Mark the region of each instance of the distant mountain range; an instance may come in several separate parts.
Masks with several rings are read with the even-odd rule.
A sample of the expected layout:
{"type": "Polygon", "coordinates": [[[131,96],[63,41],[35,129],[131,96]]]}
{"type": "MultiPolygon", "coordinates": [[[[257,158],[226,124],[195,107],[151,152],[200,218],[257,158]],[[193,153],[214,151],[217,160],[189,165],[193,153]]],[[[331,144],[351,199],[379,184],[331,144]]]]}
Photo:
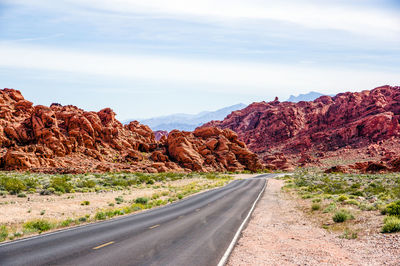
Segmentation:
{"type": "MultiPolygon", "coordinates": [[[[292,95],[286,100],[289,102],[294,102],[296,103],[302,101],[313,101],[318,98],[322,96],[327,95],[317,92],[312,91],[306,94],[300,94],[297,96],[292,95]]],[[[333,95],[328,95],[331,96],[333,95]]]]}
{"type": "Polygon", "coordinates": [[[185,114],[181,113],[164,116],[157,117],[146,119],[131,119],[123,122],[128,123],[133,120],[137,120],[141,123],[149,126],[153,131],[164,130],[168,132],[175,129],[187,131],[193,131],[195,128],[213,120],[222,120],[229,114],[234,111],[242,109],[248,105],[242,103],[230,106],[214,111],[204,111],[197,114],[185,114]]]}

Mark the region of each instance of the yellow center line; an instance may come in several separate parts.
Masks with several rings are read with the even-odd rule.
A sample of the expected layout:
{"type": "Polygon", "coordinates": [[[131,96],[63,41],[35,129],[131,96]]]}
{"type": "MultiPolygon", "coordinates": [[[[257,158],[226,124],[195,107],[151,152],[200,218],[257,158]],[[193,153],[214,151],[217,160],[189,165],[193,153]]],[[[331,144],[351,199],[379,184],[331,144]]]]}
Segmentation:
{"type": "Polygon", "coordinates": [[[112,244],[115,242],[113,241],[106,243],[93,248],[95,250],[99,249],[112,244]]]}
{"type": "Polygon", "coordinates": [[[155,225],[148,228],[150,229],[153,229],[160,226],[160,224],[155,225]]]}

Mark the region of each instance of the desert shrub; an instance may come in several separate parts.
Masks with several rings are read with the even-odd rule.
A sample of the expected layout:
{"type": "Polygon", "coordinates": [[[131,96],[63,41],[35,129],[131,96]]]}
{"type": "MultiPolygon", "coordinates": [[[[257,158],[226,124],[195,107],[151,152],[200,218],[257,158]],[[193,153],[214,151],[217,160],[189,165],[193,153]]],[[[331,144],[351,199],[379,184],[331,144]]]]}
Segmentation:
{"type": "Polygon", "coordinates": [[[122,210],[116,209],[118,210],[114,210],[113,214],[115,215],[113,216],[117,216],[125,214],[126,213],[122,210]]]}
{"type": "Polygon", "coordinates": [[[122,196],[118,196],[120,197],[116,197],[115,200],[117,204],[120,204],[124,202],[124,200],[122,196]]]}
{"type": "Polygon", "coordinates": [[[0,191],[0,196],[5,196],[9,193],[7,191],[0,191]]]}
{"type": "Polygon", "coordinates": [[[57,191],[64,193],[68,193],[73,189],[73,185],[72,184],[68,182],[68,177],[66,176],[57,176],[52,178],[50,183],[50,187],[52,187],[57,191]]]}
{"type": "Polygon", "coordinates": [[[321,205],[317,203],[313,203],[311,206],[311,209],[314,211],[316,211],[320,209],[321,207],[321,205]]]}
{"type": "Polygon", "coordinates": [[[183,195],[182,194],[178,194],[178,197],[177,195],[178,199],[182,199],[183,197],[183,195]]]}
{"type": "Polygon", "coordinates": [[[61,222],[60,226],[65,227],[66,227],[72,224],[74,221],[74,220],[70,218],[61,222]]]}
{"type": "Polygon", "coordinates": [[[385,209],[387,214],[393,216],[399,216],[400,218],[400,200],[393,202],[387,205],[385,209]]]}
{"type": "Polygon", "coordinates": [[[340,196],[339,196],[337,200],[341,202],[343,202],[349,199],[348,198],[346,195],[342,195],[340,196]]]}
{"type": "Polygon", "coordinates": [[[343,234],[339,237],[341,238],[348,239],[350,240],[351,239],[355,239],[359,236],[358,235],[356,232],[352,232],[347,229],[345,229],[343,234]]]}
{"type": "Polygon", "coordinates": [[[27,197],[25,193],[20,193],[16,196],[22,198],[24,197],[27,197]]]}
{"type": "Polygon", "coordinates": [[[382,232],[385,233],[399,232],[400,230],[400,218],[395,216],[387,216],[389,217],[385,217],[384,221],[384,225],[382,228],[382,232]]]}
{"type": "Polygon", "coordinates": [[[114,211],[113,210],[109,210],[105,212],[105,215],[109,218],[111,218],[115,216],[116,215],[114,211]]]}
{"type": "Polygon", "coordinates": [[[82,201],[81,204],[83,206],[85,206],[90,205],[90,201],[84,200],[86,201],[82,201]]]}
{"type": "Polygon", "coordinates": [[[85,217],[79,217],[78,220],[80,222],[86,222],[87,220],[87,218],[85,217]]]}
{"type": "Polygon", "coordinates": [[[0,228],[0,242],[5,241],[8,236],[8,230],[6,226],[5,225],[1,225],[0,228]]]}
{"type": "Polygon", "coordinates": [[[157,193],[156,193],[152,195],[152,199],[157,199],[161,196],[157,193]]]}
{"type": "Polygon", "coordinates": [[[351,219],[354,219],[354,217],[348,210],[342,209],[336,212],[335,213],[332,218],[334,222],[339,223],[344,222],[351,219]]]}
{"type": "Polygon", "coordinates": [[[22,191],[26,189],[26,187],[24,183],[19,179],[15,178],[3,177],[1,177],[0,182],[0,186],[4,188],[7,191],[12,194],[17,194],[22,191]]]}
{"type": "Polygon", "coordinates": [[[49,187],[48,189],[44,189],[40,191],[40,195],[49,195],[54,194],[55,190],[53,187],[49,187]]]}
{"type": "Polygon", "coordinates": [[[323,211],[323,213],[327,213],[331,212],[337,208],[336,204],[334,203],[330,203],[323,211]]]}
{"type": "Polygon", "coordinates": [[[33,189],[37,187],[38,183],[38,182],[35,178],[31,177],[25,177],[23,180],[23,182],[27,188],[32,188],[30,189],[34,188],[33,189]]]}
{"type": "Polygon", "coordinates": [[[142,210],[142,207],[135,204],[131,206],[132,211],[137,211],[142,210]]]}
{"type": "Polygon", "coordinates": [[[105,220],[107,216],[106,217],[106,213],[102,212],[97,212],[95,216],[95,219],[98,220],[105,220]]]}
{"type": "Polygon", "coordinates": [[[96,186],[96,182],[93,180],[85,180],[81,182],[80,187],[94,188],[96,186]]]}
{"type": "Polygon", "coordinates": [[[321,198],[316,198],[312,200],[313,203],[317,203],[321,202],[321,198]]]}
{"type": "Polygon", "coordinates": [[[138,198],[135,200],[135,203],[142,204],[147,204],[148,202],[148,198],[142,197],[138,198]]]}
{"type": "Polygon", "coordinates": [[[42,232],[50,230],[52,228],[52,224],[46,220],[33,220],[35,221],[30,221],[26,223],[23,225],[24,229],[41,233],[42,232]]]}
{"type": "Polygon", "coordinates": [[[350,205],[354,205],[359,206],[360,204],[357,200],[353,199],[348,199],[350,200],[346,200],[345,203],[346,204],[350,205]]]}
{"type": "Polygon", "coordinates": [[[40,215],[44,215],[45,214],[45,210],[42,210],[40,213],[40,215]]]}

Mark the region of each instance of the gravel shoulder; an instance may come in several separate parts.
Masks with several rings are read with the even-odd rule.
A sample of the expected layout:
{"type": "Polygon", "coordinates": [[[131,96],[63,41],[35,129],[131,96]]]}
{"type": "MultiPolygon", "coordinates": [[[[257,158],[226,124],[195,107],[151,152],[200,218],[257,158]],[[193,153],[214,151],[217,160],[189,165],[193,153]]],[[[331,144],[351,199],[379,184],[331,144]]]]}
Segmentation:
{"type": "Polygon", "coordinates": [[[364,235],[356,239],[351,240],[339,238],[338,234],[329,232],[315,224],[300,210],[297,203],[280,189],[284,184],[284,180],[269,179],[267,188],[263,196],[260,200],[247,227],[243,232],[229,260],[227,265],[400,265],[400,234],[378,234],[364,235]]]}

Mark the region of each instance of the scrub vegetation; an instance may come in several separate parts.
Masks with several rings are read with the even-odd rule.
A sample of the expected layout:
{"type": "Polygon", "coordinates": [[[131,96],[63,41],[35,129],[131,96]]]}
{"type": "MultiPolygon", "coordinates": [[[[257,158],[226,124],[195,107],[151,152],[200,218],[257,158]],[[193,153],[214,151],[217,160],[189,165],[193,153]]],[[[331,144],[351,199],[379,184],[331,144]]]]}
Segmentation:
{"type": "Polygon", "coordinates": [[[56,229],[109,219],[114,217],[133,213],[172,203],[191,195],[205,190],[223,186],[233,179],[230,175],[217,173],[160,173],[156,174],[134,173],[98,173],[56,175],[35,173],[0,172],[0,211],[7,206],[18,206],[20,202],[24,201],[21,205],[26,204],[25,216],[30,217],[36,212],[35,218],[16,223],[10,222],[0,225],[0,241],[11,240],[21,237],[56,229]],[[46,203],[51,202],[70,207],[72,201],[78,201],[74,206],[82,211],[78,213],[74,211],[67,213],[69,217],[63,214],[50,216],[50,210],[43,208],[36,211],[27,206],[35,200],[46,203]],[[93,196],[100,195],[110,195],[110,192],[114,196],[112,201],[105,202],[100,206],[93,196]],[[24,197],[19,196],[22,192],[24,197]],[[85,209],[89,212],[84,213],[85,209]]]}
{"type": "Polygon", "coordinates": [[[296,171],[293,175],[284,177],[286,180],[285,190],[297,196],[309,208],[304,208],[317,221],[326,229],[336,231],[342,231],[345,238],[353,239],[359,233],[373,229],[357,225],[361,224],[367,220],[377,220],[382,233],[400,232],[400,175],[395,173],[381,174],[363,174],[323,173],[319,171],[313,171],[301,169],[296,171]]]}

